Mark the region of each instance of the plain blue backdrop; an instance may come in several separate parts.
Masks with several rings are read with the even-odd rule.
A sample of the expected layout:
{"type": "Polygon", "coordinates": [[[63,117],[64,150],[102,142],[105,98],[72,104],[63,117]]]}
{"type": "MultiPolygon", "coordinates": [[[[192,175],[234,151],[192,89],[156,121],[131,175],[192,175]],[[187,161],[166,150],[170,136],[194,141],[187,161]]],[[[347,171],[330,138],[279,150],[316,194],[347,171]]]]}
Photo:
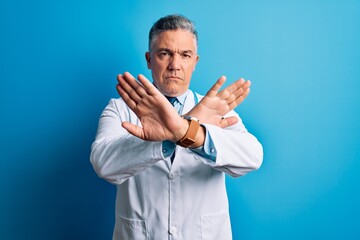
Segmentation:
{"type": "Polygon", "coordinates": [[[181,13],[195,21],[199,32],[199,47],[200,61],[194,74],[191,87],[203,95],[219,76],[226,75],[229,83],[240,77],[252,80],[252,92],[246,101],[236,109],[247,127],[264,144],[264,164],[259,171],[237,179],[227,178],[234,240],[290,239],[360,239],[359,139],[360,135],[360,2],[355,0],[254,1],[145,1],[85,0],[45,1],[5,0],[0,3],[0,107],[1,112],[0,133],[0,239],[111,239],[114,220],[115,187],[96,176],[89,161],[90,147],[95,135],[99,115],[111,97],[118,97],[115,89],[116,75],[125,71],[151,76],[144,59],[149,28],[158,18],[171,13],[181,13]]]}

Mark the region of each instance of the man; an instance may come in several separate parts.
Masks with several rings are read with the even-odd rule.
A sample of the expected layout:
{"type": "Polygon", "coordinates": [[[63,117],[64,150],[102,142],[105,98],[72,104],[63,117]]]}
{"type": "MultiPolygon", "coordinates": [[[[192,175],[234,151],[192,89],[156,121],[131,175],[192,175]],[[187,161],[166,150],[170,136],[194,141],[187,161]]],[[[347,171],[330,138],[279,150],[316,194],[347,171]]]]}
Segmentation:
{"type": "Polygon", "coordinates": [[[219,92],[226,79],[222,76],[213,86],[203,98],[189,89],[191,77],[199,58],[197,54],[197,35],[193,23],[185,17],[172,15],[159,19],[151,28],[149,36],[149,51],[145,55],[148,67],[152,71],[153,84],[142,75],[138,76],[138,81],[129,73],[119,74],[117,89],[122,98],[112,99],[101,115],[96,139],[92,146],[91,161],[97,174],[117,186],[116,217],[114,239],[152,239],[156,240],[171,239],[183,239],[187,240],[200,239],[227,240],[232,238],[224,173],[237,177],[259,168],[262,162],[263,153],[261,144],[246,130],[239,116],[232,110],[243,101],[249,93],[250,82],[240,79],[219,92]]]}

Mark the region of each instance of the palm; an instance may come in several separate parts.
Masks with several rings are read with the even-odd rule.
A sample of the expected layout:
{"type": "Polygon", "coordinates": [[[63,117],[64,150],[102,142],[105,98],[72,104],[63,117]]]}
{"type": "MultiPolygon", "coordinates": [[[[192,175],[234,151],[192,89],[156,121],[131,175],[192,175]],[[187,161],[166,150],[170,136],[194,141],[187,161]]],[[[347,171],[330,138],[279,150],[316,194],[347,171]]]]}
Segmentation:
{"type": "Polygon", "coordinates": [[[163,95],[160,93],[153,96],[149,96],[138,104],[133,110],[137,115],[142,125],[142,128],[137,128],[139,132],[140,136],[139,137],[145,140],[156,141],[160,141],[166,139],[170,139],[172,134],[171,129],[179,128],[179,116],[175,110],[163,95]]]}
{"type": "Polygon", "coordinates": [[[201,112],[203,112],[202,118],[205,119],[210,123],[219,123],[224,115],[230,111],[229,107],[226,101],[225,100],[218,97],[213,97],[205,96],[199,103],[197,107],[198,107],[201,112]]]}
{"type": "Polygon", "coordinates": [[[198,118],[201,122],[210,124],[218,126],[223,128],[234,124],[238,121],[237,118],[233,117],[224,118],[223,116],[236,107],[248,96],[250,89],[251,81],[245,81],[242,79],[239,80],[230,85],[223,90],[218,92],[221,87],[224,83],[226,79],[225,77],[218,78],[218,80],[207,93],[201,101],[189,112],[186,115],[192,116],[198,118]]]}
{"type": "Polygon", "coordinates": [[[140,83],[133,77],[129,73],[125,73],[124,76],[120,75],[118,77],[119,84],[117,86],[117,90],[131,110],[137,115],[141,123],[142,127],[133,124],[128,122],[123,122],[122,126],[132,134],[144,140],[151,141],[173,140],[180,139],[181,137],[178,130],[184,127],[183,123],[184,123],[176,111],[164,96],[142,75],[139,76],[140,83]]]}

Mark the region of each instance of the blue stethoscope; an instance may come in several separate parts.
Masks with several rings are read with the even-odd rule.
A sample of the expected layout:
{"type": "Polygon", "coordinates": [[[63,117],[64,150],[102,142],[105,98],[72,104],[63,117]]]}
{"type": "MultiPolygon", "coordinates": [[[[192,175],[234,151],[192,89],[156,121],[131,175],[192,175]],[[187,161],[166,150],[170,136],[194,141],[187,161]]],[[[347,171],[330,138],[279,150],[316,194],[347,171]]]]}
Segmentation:
{"type": "MultiPolygon", "coordinates": [[[[195,105],[196,105],[200,102],[199,101],[198,97],[196,93],[189,89],[189,91],[193,93],[195,105]]],[[[183,108],[183,106],[182,106],[179,112],[181,113],[179,114],[182,114],[183,108]]],[[[186,97],[185,102],[184,100],[184,105],[186,101],[188,96],[189,96],[189,93],[186,97]]]]}
{"type": "MultiPolygon", "coordinates": [[[[192,91],[193,95],[194,95],[195,105],[197,105],[199,101],[198,97],[196,93],[192,91]]],[[[191,91],[191,90],[190,89],[190,91],[191,91]]]]}

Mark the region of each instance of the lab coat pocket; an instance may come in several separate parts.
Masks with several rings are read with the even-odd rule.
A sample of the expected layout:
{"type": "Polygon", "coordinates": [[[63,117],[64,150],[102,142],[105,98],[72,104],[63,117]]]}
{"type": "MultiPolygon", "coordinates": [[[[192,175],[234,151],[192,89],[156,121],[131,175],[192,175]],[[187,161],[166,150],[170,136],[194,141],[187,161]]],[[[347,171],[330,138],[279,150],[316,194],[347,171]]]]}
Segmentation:
{"type": "Polygon", "coordinates": [[[228,213],[229,212],[223,212],[221,213],[205,215],[201,216],[201,232],[202,240],[231,240],[232,238],[231,232],[230,219],[228,213]]]}
{"type": "Polygon", "coordinates": [[[125,240],[129,239],[144,240],[148,240],[147,227],[146,220],[129,219],[121,217],[118,217],[117,219],[115,228],[114,233],[114,240],[125,240]]]}

